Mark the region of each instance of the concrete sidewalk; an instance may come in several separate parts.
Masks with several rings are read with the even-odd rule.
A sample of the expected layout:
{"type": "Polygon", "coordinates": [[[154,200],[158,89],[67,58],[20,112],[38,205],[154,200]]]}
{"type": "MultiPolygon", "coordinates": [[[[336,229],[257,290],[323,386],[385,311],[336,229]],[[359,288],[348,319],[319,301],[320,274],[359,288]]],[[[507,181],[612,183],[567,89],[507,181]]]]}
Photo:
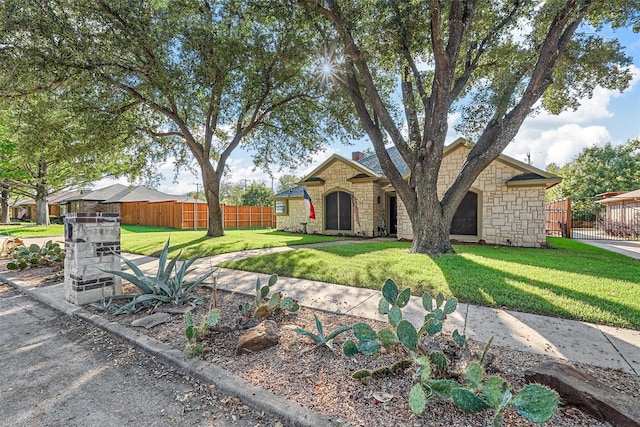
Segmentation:
{"type": "MultiPolygon", "coordinates": [[[[527,352],[543,354],[575,362],[586,363],[602,367],[618,369],[640,375],[640,331],[606,326],[571,320],[465,304],[459,304],[456,312],[448,316],[444,330],[450,332],[457,329],[469,338],[485,343],[494,334],[493,344],[527,352]]],[[[274,289],[293,297],[306,307],[385,321],[386,317],[378,314],[377,305],[381,295],[379,291],[301,279],[279,277],[274,289]]],[[[259,277],[266,284],[269,275],[220,268],[216,275],[219,289],[251,295],[255,294],[255,282],[259,277]]],[[[247,251],[202,258],[194,264],[194,274],[201,274],[224,262],[264,254],[286,251],[296,249],[291,247],[281,247],[247,251]]],[[[29,288],[29,292],[35,294],[53,306],[64,304],[62,285],[37,288],[29,288]]],[[[420,298],[414,296],[404,311],[405,317],[417,326],[421,325],[424,315],[420,298]]],[[[128,254],[122,254],[128,259],[134,261],[144,272],[153,272],[157,265],[157,258],[128,254]]],[[[325,246],[344,242],[313,244],[305,247],[325,246]]]]}

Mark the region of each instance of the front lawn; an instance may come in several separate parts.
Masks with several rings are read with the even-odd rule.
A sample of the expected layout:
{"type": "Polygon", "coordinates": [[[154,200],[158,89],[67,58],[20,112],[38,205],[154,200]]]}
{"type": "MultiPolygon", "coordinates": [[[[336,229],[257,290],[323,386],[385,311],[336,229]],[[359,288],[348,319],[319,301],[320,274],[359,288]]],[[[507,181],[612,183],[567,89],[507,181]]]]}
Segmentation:
{"type": "Polygon", "coordinates": [[[408,254],[409,243],[397,242],[349,244],[279,253],[225,263],[225,267],[315,280],[374,289],[380,289],[385,278],[392,278],[402,287],[411,287],[414,295],[421,295],[424,291],[439,292],[455,296],[463,302],[619,326],[640,329],[640,262],[625,256],[567,239],[549,237],[549,242],[555,249],[516,248],[468,245],[454,245],[458,255],[446,255],[435,259],[424,255],[408,254]]]}
{"type": "Polygon", "coordinates": [[[149,227],[140,230],[135,226],[122,226],[121,247],[122,251],[146,255],[158,256],[169,236],[171,240],[169,256],[174,257],[182,249],[181,259],[185,259],[199,255],[207,256],[253,249],[298,245],[332,241],[344,239],[339,237],[316,235],[295,234],[280,232],[270,229],[241,229],[225,230],[225,236],[217,238],[208,238],[205,230],[195,231],[191,230],[159,229],[155,230],[149,227]]]}
{"type": "MultiPolygon", "coordinates": [[[[299,245],[332,241],[345,239],[341,237],[284,233],[269,229],[237,229],[225,230],[225,236],[218,238],[212,238],[206,237],[206,230],[182,230],[169,228],[128,225],[121,225],[121,251],[145,255],[158,256],[168,238],[171,237],[170,257],[174,257],[182,249],[181,259],[185,259],[199,255],[207,256],[252,249],[299,245]]],[[[64,232],[62,225],[36,226],[32,224],[16,226],[0,226],[0,243],[4,240],[1,235],[24,238],[39,237],[62,237],[64,232]]]]}
{"type": "Polygon", "coordinates": [[[11,225],[0,225],[0,239],[3,240],[7,236],[23,238],[52,237],[63,236],[64,230],[63,225],[56,224],[47,226],[36,226],[35,223],[21,223],[23,224],[11,225]]]}

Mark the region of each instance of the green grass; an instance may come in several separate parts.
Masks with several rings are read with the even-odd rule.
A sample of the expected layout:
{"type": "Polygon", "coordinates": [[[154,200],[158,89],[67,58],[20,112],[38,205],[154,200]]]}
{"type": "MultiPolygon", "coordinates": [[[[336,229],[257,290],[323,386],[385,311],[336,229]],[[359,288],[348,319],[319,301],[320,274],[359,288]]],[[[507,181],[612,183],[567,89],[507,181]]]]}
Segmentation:
{"type": "Polygon", "coordinates": [[[122,251],[140,254],[158,256],[169,236],[171,238],[170,257],[174,257],[182,249],[181,259],[186,259],[199,255],[206,256],[245,250],[306,244],[339,240],[342,238],[329,236],[315,235],[293,234],[275,231],[271,229],[255,229],[251,230],[243,229],[225,230],[225,236],[217,238],[210,238],[206,236],[206,231],[180,230],[145,227],[141,230],[133,226],[122,226],[121,247],[122,251]]]}
{"type": "MultiPolygon", "coordinates": [[[[171,237],[170,257],[174,257],[182,249],[181,259],[187,259],[198,255],[207,256],[252,249],[308,244],[340,240],[344,238],[330,236],[293,234],[275,231],[271,229],[237,229],[225,230],[225,236],[218,238],[210,238],[206,236],[206,230],[182,230],[160,227],[125,225],[121,227],[121,248],[123,252],[127,252],[146,255],[158,256],[168,238],[171,237]]],[[[23,238],[36,237],[62,237],[64,232],[62,225],[40,226],[28,225],[18,226],[0,226],[0,234],[23,238]]]]}
{"type": "Polygon", "coordinates": [[[409,243],[399,242],[353,244],[310,249],[254,257],[224,264],[225,267],[316,280],[379,290],[385,278],[393,278],[401,288],[410,287],[415,295],[421,295],[424,291],[437,292],[455,296],[462,302],[491,306],[631,328],[640,329],[640,262],[625,256],[574,241],[560,238],[548,238],[554,249],[515,248],[471,245],[455,245],[458,255],[446,255],[435,259],[424,255],[408,254],[409,243]]]}
{"type": "Polygon", "coordinates": [[[23,223],[25,224],[13,225],[0,225],[0,240],[4,236],[8,236],[24,238],[43,237],[52,237],[63,236],[63,225],[36,226],[35,224],[29,223],[23,223]]]}

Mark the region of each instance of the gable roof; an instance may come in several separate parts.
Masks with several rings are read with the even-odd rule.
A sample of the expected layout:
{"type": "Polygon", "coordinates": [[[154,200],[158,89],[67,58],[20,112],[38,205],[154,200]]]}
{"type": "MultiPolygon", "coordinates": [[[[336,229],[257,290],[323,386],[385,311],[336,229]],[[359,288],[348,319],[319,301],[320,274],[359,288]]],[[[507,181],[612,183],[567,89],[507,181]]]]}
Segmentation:
{"type": "MultiPolygon", "coordinates": [[[[334,162],[339,161],[351,166],[357,171],[354,178],[363,178],[367,177],[382,178],[386,177],[376,154],[369,155],[358,161],[350,160],[339,155],[334,154],[326,160],[301,180],[298,184],[311,184],[322,179],[316,176],[334,162]]],[[[508,186],[538,186],[545,185],[548,189],[562,181],[560,177],[500,153],[496,160],[508,165],[522,172],[506,182],[508,186]]],[[[386,149],[392,161],[403,177],[408,178],[411,171],[396,147],[392,146],[386,149]]],[[[443,151],[443,158],[462,147],[469,147],[474,144],[465,138],[459,138],[451,144],[445,147],[443,151]]],[[[280,194],[271,197],[284,198],[280,194]]]]}
{"type": "Polygon", "coordinates": [[[599,203],[605,203],[603,204],[611,203],[629,201],[640,200],[640,189],[620,194],[600,200],[596,201],[599,203]]]}
{"type": "Polygon", "coordinates": [[[363,159],[359,162],[348,159],[337,154],[333,154],[316,168],[304,177],[298,184],[315,182],[321,180],[317,175],[332,164],[337,161],[341,162],[355,169],[356,173],[354,174],[362,173],[372,177],[381,177],[385,176],[378,173],[365,164],[361,163],[363,159]]]}
{"type": "MultiPolygon", "coordinates": [[[[409,173],[410,169],[395,146],[393,146],[389,148],[388,147],[387,151],[394,165],[403,176],[409,173]]],[[[380,164],[379,159],[375,153],[358,161],[361,165],[365,166],[373,171],[380,176],[385,176],[380,164]]]]}
{"type": "Polygon", "coordinates": [[[117,196],[121,197],[129,192],[129,187],[121,184],[113,184],[113,185],[92,191],[87,192],[74,197],[66,198],[64,203],[72,201],[77,201],[81,200],[86,201],[103,201],[117,196]]]}
{"type": "Polygon", "coordinates": [[[119,192],[112,197],[104,200],[101,202],[106,204],[111,203],[136,202],[141,201],[157,201],[174,200],[173,196],[161,192],[144,186],[139,186],[130,191],[128,188],[126,192],[119,192]]]}

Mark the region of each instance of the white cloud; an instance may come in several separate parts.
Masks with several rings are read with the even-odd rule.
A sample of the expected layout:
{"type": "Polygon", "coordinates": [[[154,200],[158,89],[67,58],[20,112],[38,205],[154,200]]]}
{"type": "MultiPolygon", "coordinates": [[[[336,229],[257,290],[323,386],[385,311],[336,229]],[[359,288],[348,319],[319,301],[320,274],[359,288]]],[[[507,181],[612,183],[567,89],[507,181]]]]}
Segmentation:
{"type": "MultiPolygon", "coordinates": [[[[625,141],[613,141],[611,135],[605,126],[599,125],[598,121],[613,117],[613,113],[609,109],[611,102],[622,94],[618,92],[599,87],[594,90],[592,98],[581,99],[581,106],[575,111],[565,111],[558,115],[542,112],[526,119],[514,140],[507,148],[504,153],[519,160],[526,161],[527,153],[530,153],[532,162],[535,166],[544,168],[547,164],[553,162],[561,166],[572,159],[586,147],[597,145],[602,145],[608,142],[619,144],[625,141]]],[[[633,90],[640,80],[640,68],[633,65],[629,68],[634,76],[627,91],[633,90]]]]}
{"type": "Polygon", "coordinates": [[[603,144],[610,141],[610,134],[604,126],[591,126],[583,127],[577,124],[567,124],[556,128],[540,132],[531,138],[519,137],[507,147],[504,153],[518,160],[527,161],[527,152],[531,154],[532,165],[542,168],[552,162],[562,165],[569,161],[586,147],[603,144]]]}

